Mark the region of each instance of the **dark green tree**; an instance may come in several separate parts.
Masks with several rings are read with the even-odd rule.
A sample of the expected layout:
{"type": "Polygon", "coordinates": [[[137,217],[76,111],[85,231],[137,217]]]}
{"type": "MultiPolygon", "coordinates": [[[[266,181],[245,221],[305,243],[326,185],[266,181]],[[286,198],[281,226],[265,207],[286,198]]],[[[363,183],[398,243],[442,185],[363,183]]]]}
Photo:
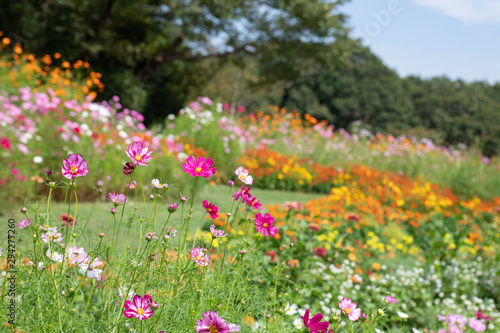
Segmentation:
{"type": "Polygon", "coordinates": [[[298,109],[301,113],[305,111],[321,119],[325,119],[333,123],[338,127],[346,128],[354,121],[361,121],[364,127],[377,131],[384,131],[410,128],[416,121],[413,106],[399,76],[366,48],[361,47],[348,58],[349,65],[341,68],[318,67],[315,74],[302,77],[297,80],[287,90],[281,106],[291,109],[298,109]]]}
{"type": "Polygon", "coordinates": [[[59,52],[68,60],[87,57],[95,69],[103,73],[103,81],[107,88],[101,98],[109,98],[111,94],[124,95],[126,104],[140,110],[147,105],[146,116],[151,119],[164,117],[166,113],[178,110],[185,98],[207,81],[214,72],[202,60],[209,59],[238,61],[249,55],[258,61],[261,79],[269,82],[296,77],[304,72],[303,61],[319,63],[341,63],[352,42],[348,39],[344,16],[337,9],[348,0],[136,0],[47,0],[43,1],[21,0],[0,0],[0,29],[15,42],[21,42],[26,50],[40,54],[59,52]]]}

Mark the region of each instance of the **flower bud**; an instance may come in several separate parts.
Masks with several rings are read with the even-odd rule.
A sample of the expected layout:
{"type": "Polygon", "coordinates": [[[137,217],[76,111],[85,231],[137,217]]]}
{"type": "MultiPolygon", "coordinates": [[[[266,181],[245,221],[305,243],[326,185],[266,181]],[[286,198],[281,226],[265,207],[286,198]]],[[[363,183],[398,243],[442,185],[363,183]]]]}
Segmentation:
{"type": "Polygon", "coordinates": [[[378,309],[377,313],[379,314],[377,315],[384,316],[385,315],[384,311],[382,309],[378,309]]]}
{"type": "Polygon", "coordinates": [[[106,235],[105,234],[101,232],[100,234],[99,232],[99,237],[102,238],[106,235]]]}
{"type": "Polygon", "coordinates": [[[246,252],[246,250],[240,250],[240,252],[243,256],[246,252]]]}
{"type": "Polygon", "coordinates": [[[49,184],[48,184],[50,188],[55,188],[55,182],[49,182],[49,184]]]}
{"type": "Polygon", "coordinates": [[[181,196],[180,199],[181,202],[186,202],[187,201],[187,197],[185,196],[181,196]]]}
{"type": "Polygon", "coordinates": [[[153,303],[150,303],[150,307],[153,309],[157,309],[159,306],[159,304],[155,302],[151,302],[153,303]]]}
{"type": "Polygon", "coordinates": [[[123,171],[125,175],[131,175],[135,168],[135,164],[134,164],[131,162],[127,162],[123,168],[123,171]]]}
{"type": "Polygon", "coordinates": [[[174,213],[178,208],[178,204],[176,203],[171,203],[168,208],[169,213],[174,213]]]}
{"type": "Polygon", "coordinates": [[[26,213],[27,209],[27,207],[22,207],[21,210],[22,213],[26,213]]]}
{"type": "Polygon", "coordinates": [[[229,184],[227,185],[231,187],[234,186],[234,181],[230,180],[229,180],[227,184],[229,184]]]}
{"type": "Polygon", "coordinates": [[[115,209],[117,208],[113,207],[110,209],[111,214],[115,214],[117,210],[115,209]]]}

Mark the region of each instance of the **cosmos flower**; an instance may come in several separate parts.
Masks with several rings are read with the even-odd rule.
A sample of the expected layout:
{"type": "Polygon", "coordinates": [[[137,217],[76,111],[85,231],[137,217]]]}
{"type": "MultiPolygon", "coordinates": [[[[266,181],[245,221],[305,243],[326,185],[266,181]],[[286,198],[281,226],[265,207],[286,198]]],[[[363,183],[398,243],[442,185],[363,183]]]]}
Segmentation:
{"type": "Polygon", "coordinates": [[[63,159],[63,165],[61,168],[63,176],[71,180],[77,177],[83,176],[87,175],[89,171],[87,163],[83,157],[79,154],[69,154],[67,159],[63,159]]]}
{"type": "Polygon", "coordinates": [[[163,184],[158,180],[160,179],[152,179],[151,182],[152,186],[158,189],[163,189],[161,188],[168,189],[169,187],[169,185],[167,183],[163,184]]]}
{"type": "Polygon", "coordinates": [[[263,217],[260,212],[258,213],[255,218],[254,222],[256,227],[257,232],[261,233],[263,235],[268,238],[270,236],[274,237],[277,234],[278,228],[274,226],[275,221],[273,217],[268,213],[266,213],[263,217]]]}
{"type": "Polygon", "coordinates": [[[152,158],[151,153],[152,155],[153,151],[149,151],[149,147],[143,147],[142,143],[138,142],[133,142],[128,148],[126,152],[125,150],[126,155],[131,159],[133,163],[137,165],[148,166],[147,162],[149,162],[152,158]]]}
{"type": "Polygon", "coordinates": [[[361,315],[361,310],[360,308],[356,308],[357,305],[350,299],[343,298],[339,303],[339,307],[342,311],[344,314],[348,315],[348,317],[350,321],[354,321],[358,320],[361,315]]]}
{"type": "Polygon", "coordinates": [[[46,255],[54,261],[58,262],[62,262],[63,260],[63,255],[58,253],[59,252],[50,252],[49,248],[46,252],[46,255]]]}
{"type": "Polygon", "coordinates": [[[112,201],[115,206],[128,202],[128,198],[125,194],[109,193],[108,196],[108,198],[112,201]]]}
{"type": "Polygon", "coordinates": [[[235,170],[235,173],[240,181],[247,185],[252,185],[253,183],[253,177],[251,176],[249,176],[249,171],[243,167],[241,166],[235,170]]]}
{"type": "Polygon", "coordinates": [[[476,332],[482,332],[486,330],[486,325],[480,320],[473,317],[470,317],[469,320],[469,324],[470,328],[476,332]]]}
{"type": "Polygon", "coordinates": [[[216,167],[213,167],[213,161],[209,158],[206,159],[202,157],[198,157],[195,162],[194,157],[189,156],[186,161],[186,162],[182,164],[184,171],[194,177],[201,176],[207,178],[213,175],[216,171],[216,167]]]}
{"type": "Polygon", "coordinates": [[[138,295],[134,295],[133,301],[126,300],[124,305],[125,309],[123,312],[126,318],[134,317],[140,320],[144,320],[150,318],[153,314],[153,310],[150,306],[152,299],[150,295],[146,295],[143,297],[138,295]]]}
{"type": "Polygon", "coordinates": [[[50,230],[46,233],[44,233],[39,237],[43,240],[42,241],[46,243],[51,242],[61,242],[62,240],[62,234],[57,232],[57,228],[56,230],[50,230]]]}
{"type": "Polygon", "coordinates": [[[89,256],[86,252],[83,247],[74,246],[66,249],[66,261],[67,261],[71,264],[75,264],[75,263],[79,264],[84,262],[88,257],[89,256]]]}
{"type": "Polygon", "coordinates": [[[309,320],[309,309],[307,309],[304,315],[304,316],[301,317],[303,321],[306,328],[312,333],[325,333],[328,331],[329,323],[325,321],[326,322],[321,322],[323,315],[319,313],[317,314],[309,320]]]}
{"type": "Polygon", "coordinates": [[[391,303],[397,303],[398,301],[394,298],[388,295],[387,295],[385,299],[386,302],[391,303]]]}
{"type": "Polygon", "coordinates": [[[228,236],[226,235],[228,234],[224,232],[224,231],[216,229],[216,227],[213,223],[210,227],[210,230],[213,236],[217,238],[222,237],[228,236]]]}
{"type": "Polygon", "coordinates": [[[30,224],[30,220],[28,219],[23,219],[18,223],[17,227],[21,229],[23,229],[29,226],[30,224]]]}
{"type": "Polygon", "coordinates": [[[91,262],[93,263],[89,263],[90,259],[90,256],[87,256],[80,265],[79,273],[83,275],[85,275],[90,279],[94,279],[99,282],[103,278],[101,277],[102,271],[103,270],[97,267],[103,267],[103,263],[97,258],[96,258],[91,262]]]}
{"type": "Polygon", "coordinates": [[[238,332],[240,331],[240,327],[241,326],[229,323],[230,324],[226,323],[224,319],[218,316],[218,313],[214,311],[210,311],[203,314],[203,319],[198,320],[196,326],[195,331],[201,333],[219,333],[238,332]]]}
{"type": "Polygon", "coordinates": [[[208,215],[209,214],[212,219],[216,219],[218,216],[218,207],[216,206],[212,203],[208,203],[207,199],[203,201],[203,206],[207,211],[208,215]]]}
{"type": "Polygon", "coordinates": [[[207,250],[198,246],[192,249],[191,249],[190,253],[192,257],[192,259],[202,267],[209,266],[209,256],[205,252],[203,252],[207,250]]]}

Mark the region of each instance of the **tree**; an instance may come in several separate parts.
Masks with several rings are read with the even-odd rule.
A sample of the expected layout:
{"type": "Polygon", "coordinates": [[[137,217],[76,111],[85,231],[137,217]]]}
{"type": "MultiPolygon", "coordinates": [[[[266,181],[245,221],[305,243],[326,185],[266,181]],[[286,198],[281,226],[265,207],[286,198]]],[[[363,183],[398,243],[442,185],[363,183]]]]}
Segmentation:
{"type": "Polygon", "coordinates": [[[305,76],[299,79],[288,89],[282,102],[282,106],[288,108],[295,108],[302,111],[306,110],[316,117],[332,122],[338,127],[346,128],[354,121],[362,121],[363,125],[375,131],[386,131],[396,129],[407,129],[416,121],[411,101],[408,94],[403,89],[402,82],[397,73],[385,66],[379,58],[374,55],[367,48],[361,47],[348,58],[350,65],[340,68],[319,67],[314,75],[305,76]]]}
{"type": "MultiPolygon", "coordinates": [[[[123,0],[49,0],[42,2],[0,0],[0,29],[15,41],[21,42],[27,50],[40,54],[59,52],[68,60],[88,57],[93,67],[104,74],[103,81],[108,87],[106,91],[116,94],[132,91],[128,100],[132,107],[143,108],[151,95],[161,96],[162,90],[175,86],[184,95],[188,95],[189,89],[197,89],[190,83],[186,83],[185,76],[196,79],[196,84],[202,84],[212,72],[199,65],[201,60],[208,59],[239,61],[248,55],[258,60],[261,78],[269,82],[293,78],[303,73],[303,63],[305,59],[309,62],[338,64],[342,62],[352,43],[347,37],[345,25],[345,16],[337,12],[338,7],[348,0],[138,0],[131,1],[123,0]]],[[[157,118],[165,115],[158,111],[147,113],[157,118]]],[[[104,93],[103,98],[110,97],[104,93]]]]}

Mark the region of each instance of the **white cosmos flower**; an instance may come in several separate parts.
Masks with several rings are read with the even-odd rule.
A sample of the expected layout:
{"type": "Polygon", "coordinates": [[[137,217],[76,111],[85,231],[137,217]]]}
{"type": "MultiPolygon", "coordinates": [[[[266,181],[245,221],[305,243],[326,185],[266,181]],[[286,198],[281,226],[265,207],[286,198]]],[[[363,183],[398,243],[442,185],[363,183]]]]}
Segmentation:
{"type": "Polygon", "coordinates": [[[240,180],[247,185],[252,185],[253,183],[253,177],[251,176],[249,176],[249,171],[244,168],[245,167],[240,166],[235,170],[235,174],[236,174],[239,180],[240,180]]]}
{"type": "Polygon", "coordinates": [[[301,318],[298,318],[294,319],[293,323],[294,327],[295,327],[300,330],[304,328],[304,324],[302,319],[301,318]]]}
{"type": "Polygon", "coordinates": [[[403,312],[399,312],[399,311],[397,312],[398,316],[399,316],[404,319],[410,318],[409,317],[409,315],[403,312]]]}
{"type": "Polygon", "coordinates": [[[285,309],[285,313],[288,315],[295,315],[297,312],[297,310],[298,308],[296,304],[289,305],[291,304],[287,303],[285,309]]]}
{"type": "Polygon", "coordinates": [[[33,163],[34,163],[38,164],[43,162],[43,157],[39,156],[34,156],[33,159],[33,163]]]}
{"type": "Polygon", "coordinates": [[[59,252],[50,252],[49,248],[46,252],[46,255],[54,261],[58,262],[62,262],[63,258],[63,255],[58,253],[59,252]]]}

